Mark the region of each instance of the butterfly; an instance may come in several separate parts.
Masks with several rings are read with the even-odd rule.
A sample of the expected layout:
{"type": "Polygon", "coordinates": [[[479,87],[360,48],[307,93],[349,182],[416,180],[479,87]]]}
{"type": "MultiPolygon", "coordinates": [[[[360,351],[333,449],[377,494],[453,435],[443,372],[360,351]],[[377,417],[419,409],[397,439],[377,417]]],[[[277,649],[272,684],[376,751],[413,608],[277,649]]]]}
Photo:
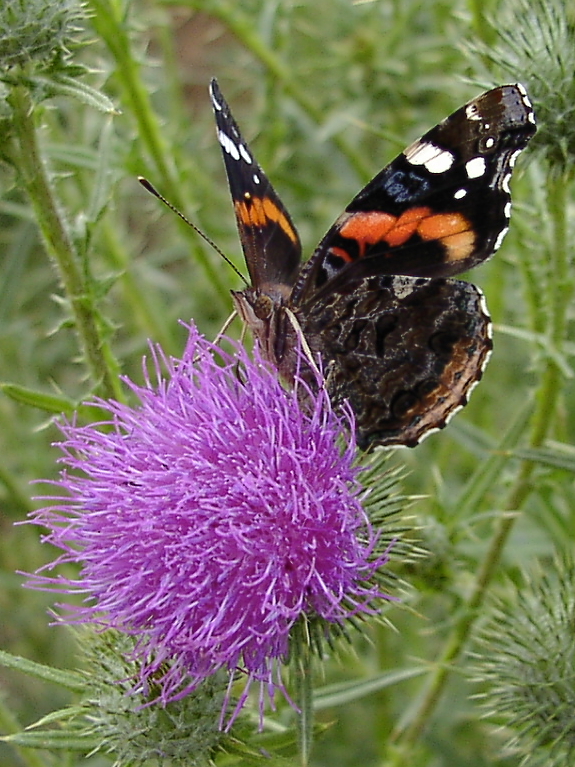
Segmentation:
{"type": "Polygon", "coordinates": [[[534,112],[525,89],[521,84],[504,85],[487,91],[454,112],[403,151],[362,189],[330,228],[309,259],[303,264],[300,238],[288,212],[242,136],[215,79],[211,82],[210,94],[241,241],[251,285],[232,294],[236,309],[259,343],[263,353],[287,382],[294,379],[300,335],[314,357],[319,356],[329,394],[336,405],[347,400],[354,413],[358,447],[365,450],[378,446],[415,446],[429,434],[444,427],[453,414],[463,407],[481,376],[492,350],[491,322],[481,290],[471,283],[451,278],[488,259],[500,246],[509,226],[511,200],[509,184],[515,160],[536,132],[534,112]]]}

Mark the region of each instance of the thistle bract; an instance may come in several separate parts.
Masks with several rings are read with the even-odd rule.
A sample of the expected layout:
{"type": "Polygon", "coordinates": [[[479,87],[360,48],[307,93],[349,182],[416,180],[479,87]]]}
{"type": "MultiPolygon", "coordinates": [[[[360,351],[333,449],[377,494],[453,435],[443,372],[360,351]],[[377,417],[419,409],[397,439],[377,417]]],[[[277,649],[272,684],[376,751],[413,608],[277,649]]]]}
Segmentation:
{"type": "Polygon", "coordinates": [[[74,0],[2,0],[0,7],[0,69],[17,65],[26,65],[32,62],[46,62],[57,56],[62,56],[75,41],[78,30],[78,22],[85,17],[84,3],[74,0]]]}

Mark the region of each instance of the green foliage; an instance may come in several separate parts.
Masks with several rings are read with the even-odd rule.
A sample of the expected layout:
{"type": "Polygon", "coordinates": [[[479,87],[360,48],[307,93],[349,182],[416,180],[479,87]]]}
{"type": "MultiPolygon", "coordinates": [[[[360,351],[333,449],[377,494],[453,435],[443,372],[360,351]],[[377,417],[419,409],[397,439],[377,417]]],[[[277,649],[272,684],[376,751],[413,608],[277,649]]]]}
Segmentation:
{"type": "Polygon", "coordinates": [[[549,767],[558,767],[572,763],[575,752],[575,728],[572,714],[575,701],[575,639],[573,632],[575,617],[575,568],[572,561],[562,560],[552,561],[549,572],[525,571],[517,584],[511,583],[494,599],[476,644],[477,650],[474,654],[475,672],[485,691],[477,696],[490,715],[504,726],[510,735],[505,750],[522,757],[521,765],[538,765],[543,763],[549,767]]]}
{"type": "MultiPolygon", "coordinates": [[[[462,653],[483,614],[486,592],[504,593],[526,559],[540,559],[543,568],[556,569],[555,552],[572,548],[575,537],[573,473],[575,418],[570,306],[574,289],[573,236],[567,212],[573,204],[573,19],[560,3],[506,1],[504,16],[497,4],[413,0],[352,3],[346,0],[295,3],[272,0],[122,3],[118,0],[90,0],[85,18],[71,14],[71,37],[41,37],[41,57],[11,58],[2,78],[0,168],[0,383],[0,525],[0,647],[27,658],[74,670],[74,644],[62,628],[48,626],[51,595],[23,591],[17,571],[32,571],[53,557],[39,542],[37,529],[11,526],[32,508],[30,479],[55,476],[52,416],[95,393],[120,397],[119,370],[139,380],[148,337],[173,354],[180,354],[185,334],[177,320],[193,318],[202,331],[214,338],[230,310],[229,289],[239,287],[238,279],[202,241],[137,184],[136,175],[145,175],[244,269],[207,94],[207,82],[215,75],[256,155],[294,216],[307,254],[363,183],[414,138],[480,90],[465,81],[523,81],[533,97],[540,124],[537,158],[523,154],[513,181],[514,207],[510,233],[498,255],[471,276],[484,290],[496,324],[494,356],[468,407],[443,431],[414,450],[397,452],[393,460],[409,468],[404,492],[421,496],[399,524],[415,531],[429,557],[403,562],[399,545],[392,571],[417,587],[386,613],[396,629],[376,625],[341,662],[327,661],[316,691],[322,737],[311,754],[311,765],[515,767],[522,758],[502,752],[510,732],[498,733],[482,716],[462,653]],[[470,59],[459,46],[463,39],[481,54],[470,59]],[[92,42],[70,56],[80,37],[92,42]]],[[[69,693],[43,679],[8,668],[1,676],[0,728],[8,735],[51,711],[70,705],[69,693]]],[[[0,762],[8,767],[65,763],[24,745],[0,747],[0,762]]],[[[75,754],[68,765],[105,765],[109,760],[75,754]]],[[[3,8],[28,8],[24,1],[4,3],[3,8]]]]}
{"type": "Polygon", "coordinates": [[[561,0],[513,0],[490,19],[489,45],[482,41],[472,41],[470,46],[488,66],[491,73],[513,78],[519,73],[530,85],[530,93],[538,105],[539,132],[536,143],[545,155],[547,162],[559,172],[572,169],[575,161],[575,82],[573,75],[575,68],[575,12],[561,0]]]}
{"type": "Polygon", "coordinates": [[[66,56],[70,48],[74,44],[79,25],[84,16],[83,4],[77,0],[58,0],[48,3],[43,0],[4,0],[0,9],[0,69],[5,71],[12,67],[26,67],[40,63],[41,66],[52,65],[66,56]]]}

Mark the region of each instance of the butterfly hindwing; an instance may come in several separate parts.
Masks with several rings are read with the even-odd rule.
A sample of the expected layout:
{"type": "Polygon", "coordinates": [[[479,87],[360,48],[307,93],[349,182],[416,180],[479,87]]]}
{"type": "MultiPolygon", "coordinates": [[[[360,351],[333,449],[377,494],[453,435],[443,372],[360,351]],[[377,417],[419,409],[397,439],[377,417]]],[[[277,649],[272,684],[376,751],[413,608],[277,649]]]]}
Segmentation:
{"type": "Polygon", "coordinates": [[[427,434],[444,426],[453,414],[465,404],[475,383],[480,379],[491,352],[491,323],[481,291],[471,283],[450,279],[431,279],[402,276],[385,275],[350,280],[345,291],[334,291],[308,307],[309,311],[297,316],[313,351],[319,352],[327,365],[325,370],[329,391],[334,402],[348,401],[354,413],[358,445],[362,450],[378,444],[414,446],[427,434]]]}

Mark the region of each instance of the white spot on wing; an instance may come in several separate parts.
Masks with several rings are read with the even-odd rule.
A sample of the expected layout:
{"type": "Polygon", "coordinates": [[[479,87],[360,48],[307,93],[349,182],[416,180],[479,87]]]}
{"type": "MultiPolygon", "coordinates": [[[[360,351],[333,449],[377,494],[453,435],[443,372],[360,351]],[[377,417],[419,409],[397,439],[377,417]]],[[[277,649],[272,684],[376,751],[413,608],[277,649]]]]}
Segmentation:
{"type": "Polygon", "coordinates": [[[454,194],[454,199],[460,199],[464,198],[467,194],[467,190],[464,188],[459,188],[454,194]]]}
{"type": "Polygon", "coordinates": [[[404,154],[409,163],[413,165],[423,165],[430,173],[437,174],[446,172],[452,165],[454,161],[454,157],[452,153],[437,146],[431,143],[423,142],[415,142],[406,150],[404,154]]]}
{"type": "Polygon", "coordinates": [[[486,163],[484,158],[480,157],[475,157],[470,160],[466,163],[465,167],[467,174],[470,179],[478,178],[484,175],[486,170],[486,163]]]}
{"type": "MultiPolygon", "coordinates": [[[[487,305],[484,293],[475,285],[478,294],[479,302],[479,306],[486,322],[486,332],[489,339],[492,339],[493,333],[493,327],[490,314],[487,305]]],[[[485,368],[488,360],[491,355],[491,350],[488,350],[481,370],[483,371],[485,368]]]]}
{"type": "Polygon", "coordinates": [[[260,179],[258,175],[254,173],[252,177],[255,184],[259,184],[260,183],[260,179]]]}
{"type": "Polygon", "coordinates": [[[418,281],[404,277],[399,276],[394,278],[392,283],[394,295],[400,300],[407,297],[412,294],[415,289],[418,285],[418,281]]]}
{"type": "Polygon", "coordinates": [[[506,235],[509,230],[509,227],[504,227],[499,233],[497,236],[496,240],[493,247],[493,252],[497,251],[500,247],[506,235]]]}
{"type": "Polygon", "coordinates": [[[233,159],[238,160],[240,159],[240,152],[237,145],[224,132],[220,130],[218,133],[218,138],[221,145],[225,152],[229,154],[233,159]]]}
{"type": "Polygon", "coordinates": [[[466,116],[468,120],[476,121],[480,121],[481,117],[478,112],[476,104],[473,102],[468,104],[466,108],[466,116]]]}
{"type": "Polygon", "coordinates": [[[512,204],[511,206],[511,201],[509,201],[505,204],[504,209],[504,216],[509,219],[511,214],[511,210],[512,204]]]}
{"type": "Polygon", "coordinates": [[[521,153],[522,149],[519,149],[512,153],[510,157],[509,158],[509,168],[513,168],[516,162],[517,158],[521,153]]]}
{"type": "Polygon", "coordinates": [[[217,100],[215,96],[214,89],[212,84],[210,84],[210,94],[213,107],[218,111],[222,111],[223,107],[222,106],[217,100]]]}
{"type": "Polygon", "coordinates": [[[527,117],[528,121],[535,125],[536,122],[532,104],[529,98],[527,91],[524,86],[520,83],[516,83],[515,86],[521,95],[522,100],[528,111],[528,115],[527,117]]]}
{"type": "Polygon", "coordinates": [[[491,326],[491,320],[484,293],[479,287],[475,286],[475,288],[478,294],[480,308],[485,317],[489,322],[491,326]]]}
{"type": "Polygon", "coordinates": [[[252,164],[252,158],[251,156],[248,152],[243,144],[239,144],[239,152],[244,161],[248,164],[252,164]]]}

